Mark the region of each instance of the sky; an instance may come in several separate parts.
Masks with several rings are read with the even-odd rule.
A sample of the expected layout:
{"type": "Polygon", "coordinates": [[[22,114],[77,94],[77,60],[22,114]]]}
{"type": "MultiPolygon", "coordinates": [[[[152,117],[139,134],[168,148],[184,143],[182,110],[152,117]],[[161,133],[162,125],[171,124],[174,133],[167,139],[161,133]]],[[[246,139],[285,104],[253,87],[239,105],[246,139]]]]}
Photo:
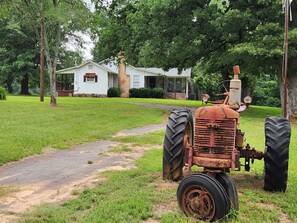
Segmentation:
{"type": "MultiPolygon", "coordinates": [[[[66,44],[67,49],[74,51],[81,51],[83,56],[83,60],[89,60],[93,59],[92,53],[93,47],[94,49],[94,44],[89,35],[79,32],[78,32],[74,34],[81,36],[84,42],[83,44],[83,48],[82,48],[72,39],[69,40],[66,44]]],[[[86,2],[87,4],[90,9],[90,10],[94,10],[94,6],[92,5],[91,0],[84,0],[85,4],[86,2]]]]}

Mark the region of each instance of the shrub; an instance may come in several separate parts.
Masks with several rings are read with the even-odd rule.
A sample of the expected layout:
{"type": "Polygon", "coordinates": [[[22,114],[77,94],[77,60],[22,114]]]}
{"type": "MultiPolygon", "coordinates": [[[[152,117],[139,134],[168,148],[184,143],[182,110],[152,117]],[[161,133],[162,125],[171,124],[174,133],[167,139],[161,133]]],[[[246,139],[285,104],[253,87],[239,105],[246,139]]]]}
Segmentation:
{"type": "Polygon", "coordinates": [[[110,97],[120,97],[121,93],[120,89],[115,87],[112,87],[108,89],[107,96],[110,97]]]}
{"type": "Polygon", "coordinates": [[[153,90],[152,88],[153,97],[156,98],[163,98],[165,93],[163,89],[161,88],[154,88],[153,90]]]}
{"type": "Polygon", "coordinates": [[[252,96],[253,100],[253,104],[257,105],[266,106],[281,107],[281,103],[280,96],[279,88],[277,80],[272,78],[269,76],[262,75],[264,76],[259,77],[258,81],[252,96]]]}
{"type": "Polygon", "coordinates": [[[0,88],[0,100],[6,100],[6,89],[1,87],[0,88]]]}
{"type": "Polygon", "coordinates": [[[129,97],[134,98],[138,95],[137,90],[139,89],[135,88],[131,88],[130,90],[129,88],[129,97]]]}
{"type": "Polygon", "coordinates": [[[163,98],[165,93],[163,89],[159,88],[149,89],[151,88],[131,88],[129,91],[131,99],[132,98],[163,98]]]}

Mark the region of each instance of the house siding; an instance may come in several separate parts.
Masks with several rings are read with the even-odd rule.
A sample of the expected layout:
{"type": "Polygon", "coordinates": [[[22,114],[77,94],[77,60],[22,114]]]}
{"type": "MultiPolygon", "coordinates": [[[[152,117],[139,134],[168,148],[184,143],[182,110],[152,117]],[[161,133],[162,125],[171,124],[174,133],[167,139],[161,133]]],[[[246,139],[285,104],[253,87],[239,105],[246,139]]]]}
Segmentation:
{"type": "Polygon", "coordinates": [[[86,94],[105,95],[107,94],[108,86],[108,72],[98,67],[94,66],[93,65],[93,69],[89,69],[87,65],[78,69],[75,74],[74,93],[74,95],[86,94]],[[97,82],[84,82],[84,75],[87,73],[95,73],[97,76],[97,82]]]}
{"type": "MultiPolygon", "coordinates": [[[[119,87],[118,69],[117,65],[113,64],[106,65],[102,64],[98,64],[91,61],[76,67],[68,68],[58,71],[57,70],[57,74],[74,74],[73,93],[74,96],[107,96],[107,92],[110,87],[119,87]],[[87,73],[95,73],[97,76],[97,82],[84,82],[84,75],[87,73]]],[[[186,99],[188,94],[188,84],[186,80],[190,77],[190,70],[185,70],[179,75],[177,69],[171,69],[167,71],[157,68],[136,68],[132,66],[126,66],[126,73],[129,78],[127,79],[128,85],[130,82],[130,88],[142,88],[149,87],[149,79],[155,77],[156,79],[156,83],[153,79],[151,86],[160,87],[164,89],[166,93],[166,97],[170,98],[181,99],[186,99]],[[169,78],[177,79],[182,78],[186,83],[184,91],[172,91],[168,92],[168,80],[169,78]]],[[[93,76],[88,76],[91,78],[93,76]]]]}

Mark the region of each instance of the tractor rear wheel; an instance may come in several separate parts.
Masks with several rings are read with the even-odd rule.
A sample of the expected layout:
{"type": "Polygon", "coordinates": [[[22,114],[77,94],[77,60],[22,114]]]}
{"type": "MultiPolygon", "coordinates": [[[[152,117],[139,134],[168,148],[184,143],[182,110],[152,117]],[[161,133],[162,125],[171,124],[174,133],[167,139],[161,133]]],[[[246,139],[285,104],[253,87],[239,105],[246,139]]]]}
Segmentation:
{"type": "Polygon", "coordinates": [[[168,123],[166,129],[163,148],[163,179],[167,179],[177,181],[182,179],[183,175],[182,170],[184,165],[187,160],[187,154],[184,148],[187,143],[193,146],[193,119],[191,111],[187,109],[174,109],[171,113],[169,117],[168,123]]]}
{"type": "Polygon", "coordinates": [[[218,173],[220,174],[216,174],[216,178],[224,188],[226,192],[231,203],[231,207],[236,210],[239,210],[239,206],[238,195],[235,183],[231,177],[230,177],[225,173],[218,173]]]}
{"type": "Polygon", "coordinates": [[[265,174],[264,185],[264,189],[267,191],[274,191],[285,192],[287,187],[288,169],[289,149],[291,130],[290,124],[288,120],[284,118],[272,117],[267,117],[265,124],[265,136],[266,140],[265,145],[265,159],[264,170],[265,174]]]}
{"type": "Polygon", "coordinates": [[[194,174],[196,175],[191,175],[183,179],[180,184],[177,191],[177,197],[179,206],[182,210],[187,216],[202,220],[211,221],[218,220],[222,218],[229,213],[230,208],[230,204],[225,190],[219,182],[215,179],[205,174],[194,174]]]}

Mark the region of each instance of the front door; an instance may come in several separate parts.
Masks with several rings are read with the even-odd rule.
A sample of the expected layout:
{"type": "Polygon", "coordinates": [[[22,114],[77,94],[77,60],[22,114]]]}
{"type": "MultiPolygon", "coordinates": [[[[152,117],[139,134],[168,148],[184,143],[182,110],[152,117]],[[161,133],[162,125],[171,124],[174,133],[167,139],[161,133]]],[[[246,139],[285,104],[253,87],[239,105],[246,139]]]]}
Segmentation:
{"type": "Polygon", "coordinates": [[[156,86],[156,77],[149,77],[149,88],[155,88],[156,86]]]}

